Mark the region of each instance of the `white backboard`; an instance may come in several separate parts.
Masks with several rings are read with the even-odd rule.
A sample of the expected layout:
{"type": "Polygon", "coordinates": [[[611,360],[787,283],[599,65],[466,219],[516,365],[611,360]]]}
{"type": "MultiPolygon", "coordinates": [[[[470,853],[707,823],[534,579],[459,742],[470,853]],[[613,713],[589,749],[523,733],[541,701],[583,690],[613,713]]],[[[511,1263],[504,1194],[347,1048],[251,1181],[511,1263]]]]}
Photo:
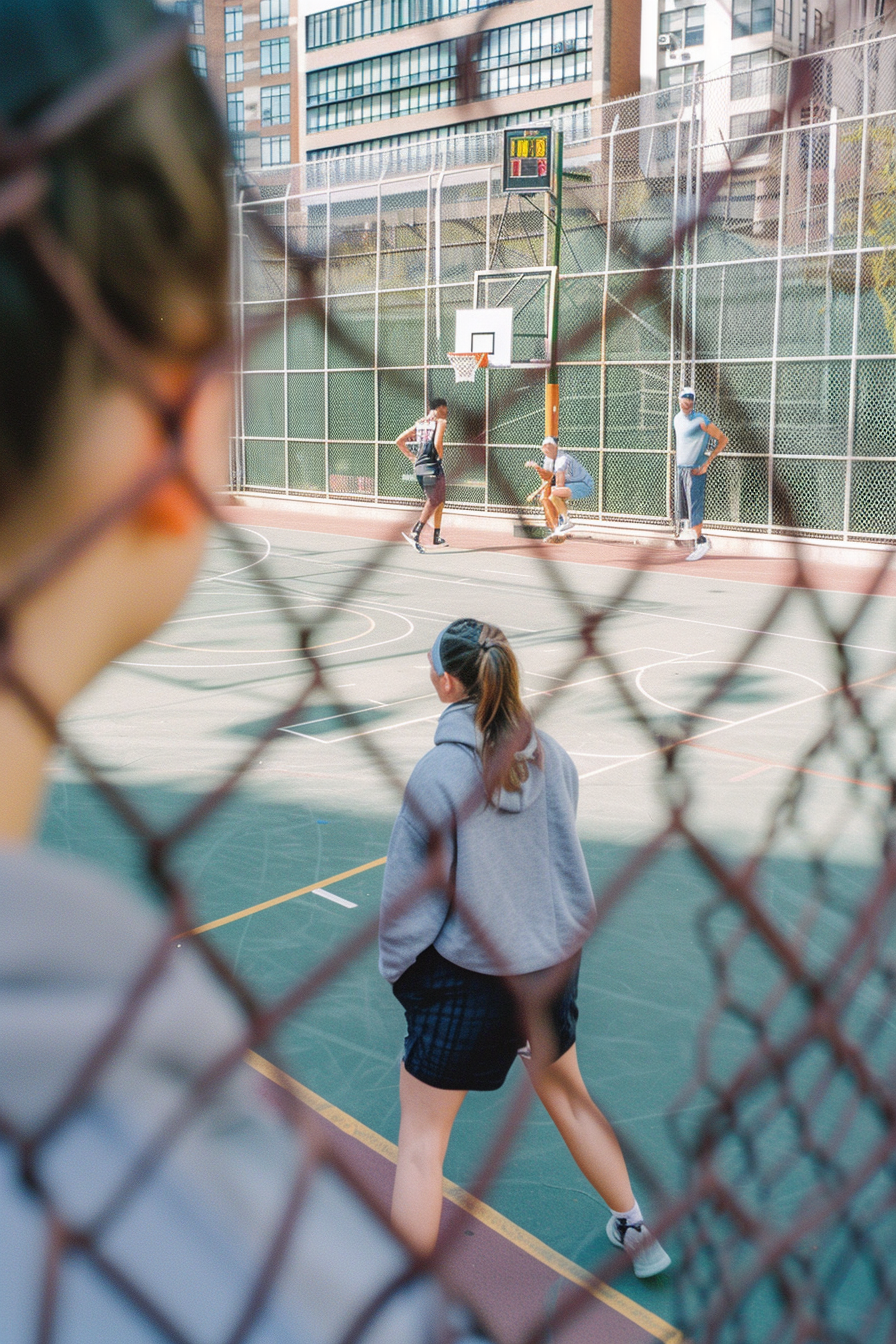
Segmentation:
{"type": "Polygon", "coordinates": [[[456,314],[454,352],[487,353],[489,366],[508,367],[512,364],[512,342],[513,308],[480,308],[476,309],[457,309],[456,314]]]}

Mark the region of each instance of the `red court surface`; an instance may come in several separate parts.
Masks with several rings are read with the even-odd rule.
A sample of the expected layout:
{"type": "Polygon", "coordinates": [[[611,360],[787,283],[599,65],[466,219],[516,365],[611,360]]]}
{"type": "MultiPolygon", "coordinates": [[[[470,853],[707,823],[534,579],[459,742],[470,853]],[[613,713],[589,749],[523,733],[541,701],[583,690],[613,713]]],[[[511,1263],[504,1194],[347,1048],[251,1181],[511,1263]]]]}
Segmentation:
{"type": "MultiPolygon", "coordinates": [[[[538,556],[562,563],[577,563],[624,570],[643,569],[673,571],[687,576],[722,579],[791,588],[799,581],[796,561],[790,556],[776,558],[712,553],[695,565],[685,559],[691,548],[686,542],[675,548],[666,542],[656,546],[574,537],[560,545],[547,546],[541,541],[514,537],[475,527],[476,520],[466,517],[456,525],[446,513],[444,531],[450,544],[459,549],[538,556]]],[[[353,516],[319,514],[277,507],[224,505],[218,510],[224,521],[380,541],[395,537],[398,521],[360,510],[353,516]]],[[[896,597],[896,572],[889,553],[881,550],[870,565],[845,565],[813,561],[803,564],[804,583],[820,590],[856,593],[874,592],[896,597]]]]}
{"type": "MultiPolygon", "coordinates": [[[[600,1284],[593,1290],[581,1285],[586,1277],[580,1269],[482,1205],[479,1216],[467,1212],[445,1198],[443,1202],[443,1236],[447,1233],[455,1243],[446,1260],[447,1278],[475,1311],[488,1332],[501,1344],[521,1344],[555,1311],[576,1305],[566,1325],[550,1327],[544,1338],[554,1344],[637,1344],[683,1344],[682,1333],[617,1290],[600,1284]]],[[[349,1168],[355,1181],[381,1211],[389,1210],[394,1172],[393,1146],[293,1082],[289,1077],[256,1055],[251,1057],[253,1065],[276,1088],[282,1088],[296,1098],[306,1121],[323,1127],[325,1142],[349,1168]],[[318,1103],[313,1109],[303,1099],[308,1096],[318,1103]]]]}

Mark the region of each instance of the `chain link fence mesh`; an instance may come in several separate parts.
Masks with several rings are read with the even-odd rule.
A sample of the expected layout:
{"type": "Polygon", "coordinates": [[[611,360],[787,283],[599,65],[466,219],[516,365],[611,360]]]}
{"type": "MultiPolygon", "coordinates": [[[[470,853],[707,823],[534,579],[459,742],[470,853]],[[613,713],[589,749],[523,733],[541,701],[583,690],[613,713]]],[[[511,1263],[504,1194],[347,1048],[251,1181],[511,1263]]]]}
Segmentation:
{"type": "MultiPolygon", "coordinates": [[[[644,571],[631,569],[610,605],[584,605],[545,553],[540,577],[575,636],[558,646],[557,679],[568,684],[584,666],[605,675],[606,714],[628,720],[653,766],[654,834],[598,886],[597,939],[655,865],[671,852],[696,893],[689,908],[713,999],[696,1032],[688,1085],[667,1114],[672,1169],[660,1175],[644,1152],[632,1156],[660,1211],[654,1230],[677,1237],[676,1325],[694,1340],[887,1341],[896,1333],[894,1015],[892,793],[892,665],[869,677],[859,656],[871,595],[886,582],[887,556],[844,617],[833,618],[793,543],[793,584],[769,593],[734,657],[693,682],[685,715],[654,714],[635,693],[610,635],[613,615],[638,602],[644,571]],[[832,685],[809,696],[814,710],[756,830],[752,851],[734,861],[702,834],[694,815],[694,760],[714,747],[695,726],[748,685],[757,649],[791,612],[832,648],[832,685]],[[837,863],[834,840],[859,818],[872,838],[873,864],[847,881],[837,863]],[[806,782],[818,774],[844,784],[819,827],[806,782]]],[[[775,154],[746,144],[745,159],[762,158],[749,219],[736,199],[750,165],[738,161],[702,207],[669,232],[669,198],[688,190],[687,169],[657,195],[644,165],[670,153],[668,120],[646,132],[643,103],[623,108],[619,177],[608,174],[606,154],[589,169],[573,243],[585,252],[609,217],[632,224],[602,243],[611,265],[587,281],[600,294],[613,270],[613,303],[602,326],[587,309],[564,343],[564,424],[598,483],[603,516],[667,519],[669,397],[682,360],[691,360],[700,396],[732,430],[732,448],[710,480],[714,519],[799,534],[848,534],[890,535],[889,458],[859,412],[887,390],[891,360],[835,353],[833,305],[831,349],[788,363],[782,349],[783,256],[771,267],[753,254],[770,239],[783,246],[775,154]],[[740,327],[731,312],[772,303],[773,348],[723,359],[740,327]],[[687,238],[722,219],[733,227],[714,231],[723,262],[686,262],[687,238]],[[604,333],[617,344],[613,360],[580,359],[604,333]],[[689,286],[695,286],[699,325],[690,324],[689,286]]],[[[471,302],[471,278],[434,280],[435,186],[431,181],[394,199],[380,186],[365,208],[342,195],[240,208],[242,466],[247,490],[398,500],[412,495],[384,447],[420,402],[422,365],[399,362],[409,348],[405,321],[441,352],[456,304],[471,302]]],[[[207,1339],[182,1328],[110,1258],[102,1235],[110,1214],[134,1206],[156,1167],[243,1059],[341,974],[377,935],[369,923],[299,982],[262,1007],[203,936],[193,940],[197,954],[241,1007],[244,1025],[235,1043],[214,1059],[124,1172],[101,1217],[85,1228],[56,1208],[40,1160],[59,1128],[77,1119],[102,1074],[115,1063],[170,955],[171,934],[192,928],[191,900],[179,874],[181,849],[210,823],[272,739],[322,690],[350,725],[358,720],[315,651],[331,617],[312,610],[301,615],[270,569],[262,583],[301,662],[276,714],[214,788],[163,828],[142,813],[136,799],[67,735],[16,670],[14,632],[23,603],[170,477],[182,480],[212,517],[216,510],[183,462],[177,407],[151,395],[140,381],[127,339],[91,293],[88,274],[27,192],[33,167],[87,115],[75,94],[47,134],[19,144],[0,204],[2,227],[19,231],[89,336],[167,430],[169,457],[84,530],[64,538],[3,593],[3,686],[72,756],[139,845],[171,916],[165,936],[48,1124],[34,1134],[2,1116],[3,1143],[16,1154],[18,1175],[48,1215],[41,1311],[34,1338],[54,1339],[60,1269],[72,1255],[87,1263],[161,1339],[207,1339]]],[[[521,510],[521,450],[536,441],[542,382],[529,371],[500,370],[453,397],[455,480],[470,506],[521,510]]],[[[886,288],[862,289],[866,255],[848,251],[859,229],[867,241],[874,211],[860,195],[849,224],[848,189],[871,165],[867,73],[881,52],[873,45],[813,59],[788,81],[783,119],[795,123],[808,85],[836,95],[843,117],[862,115],[840,153],[838,263],[853,264],[852,317],[863,297],[887,330],[886,288]]],[[[289,1244],[308,1213],[309,1172],[329,1166],[353,1183],[338,1153],[317,1134],[284,1202],[251,1290],[221,1340],[251,1339],[289,1244]]],[[[345,1342],[361,1339],[393,1297],[422,1275],[443,1273],[447,1247],[402,1271],[343,1332],[345,1342]]],[[[149,77],[172,50],[166,37],[104,74],[108,100],[149,77]]],[[[487,1193],[525,1112],[523,1089],[484,1160],[476,1193],[487,1193]]],[[[522,264],[543,238],[521,206],[501,264],[522,264]]],[[[384,785],[400,789],[400,771],[379,738],[362,736],[357,749],[384,785]]],[[[471,246],[482,260],[495,225],[455,220],[455,275],[471,246]]],[[[379,574],[392,538],[344,575],[341,601],[361,593],[379,574]]],[[[591,1300],[583,1288],[532,1329],[528,1344],[551,1338],[591,1300]]],[[[831,261],[809,256],[809,275],[828,292],[840,292],[831,261]]],[[[488,200],[489,181],[459,188],[464,213],[488,200]]],[[[623,1257],[609,1255],[592,1268],[605,1281],[620,1276],[623,1257]]],[[[431,360],[432,391],[447,389],[448,372],[431,360]]],[[[799,156],[807,131],[782,133],[799,156]]]]}
{"type": "MultiPolygon", "coordinates": [[[[567,126],[561,259],[561,369],[567,389],[580,377],[588,392],[563,396],[563,436],[600,456],[600,488],[575,511],[582,521],[627,518],[655,526],[671,522],[669,492],[657,499],[655,470],[639,460],[647,421],[652,445],[671,460],[671,423],[679,384],[695,381],[730,438],[732,454],[751,460],[739,479],[756,477],[753,454],[764,453],[769,474],[779,463],[794,487],[791,520],[784,525],[766,489],[758,496],[714,490],[708,521],[719,531],[759,530],[849,541],[889,541],[894,536],[892,513],[882,496],[875,507],[863,481],[882,479],[890,398],[875,399],[871,386],[887,383],[896,353],[896,314],[893,37],[879,39],[639,96],[556,121],[567,126]],[[802,456],[826,451],[846,495],[818,498],[815,467],[798,465],[802,456]],[[618,400],[632,364],[642,382],[636,423],[618,400]],[[820,393],[830,432],[805,425],[806,408],[820,393]],[[665,264],[645,290],[632,267],[662,255],[665,264]],[[743,391],[737,411],[720,396],[723,381],[743,391]],[[799,367],[807,358],[818,361],[812,374],[799,367]],[[755,399],[743,380],[755,379],[755,399]]],[[[328,372],[329,443],[360,437],[346,427],[338,368],[357,365],[339,347],[340,322],[351,320],[372,370],[403,368],[409,376],[408,425],[428,394],[449,396],[463,411],[471,404],[447,367],[457,307],[485,306],[510,287],[491,279],[474,295],[475,272],[544,267],[550,260],[549,227],[531,201],[501,196],[497,175],[501,137],[492,133],[316,162],[259,176],[265,192],[280,192],[285,229],[318,241],[319,286],[327,295],[326,341],[318,369],[328,372]]],[[[504,472],[515,473],[505,447],[539,442],[538,414],[522,412],[508,432],[508,416],[498,413],[507,383],[500,370],[485,374],[485,454],[500,453],[504,472]]],[[[515,292],[507,301],[516,308],[513,361],[541,358],[542,320],[532,293],[515,292]]],[[[282,257],[261,256],[250,231],[244,230],[247,258],[238,305],[253,312],[269,291],[268,266],[282,276],[282,257]]],[[[375,404],[379,470],[385,470],[397,432],[392,406],[375,404]]],[[[473,493],[461,486],[453,502],[489,513],[509,508],[506,491],[473,493]]],[[[374,476],[373,497],[386,502],[407,497],[374,476]]],[[[269,480],[247,471],[240,488],[268,490],[269,480]]],[[[521,452],[513,504],[527,494],[521,452]]],[[[241,443],[262,436],[250,418],[241,425],[241,443]]]]}

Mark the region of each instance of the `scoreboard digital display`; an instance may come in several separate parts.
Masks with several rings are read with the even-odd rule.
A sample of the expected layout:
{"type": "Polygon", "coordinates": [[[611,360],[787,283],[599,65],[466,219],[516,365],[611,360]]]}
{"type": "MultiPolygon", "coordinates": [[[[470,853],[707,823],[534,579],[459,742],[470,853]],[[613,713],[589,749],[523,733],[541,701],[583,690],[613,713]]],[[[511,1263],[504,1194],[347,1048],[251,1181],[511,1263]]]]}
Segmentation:
{"type": "Polygon", "coordinates": [[[552,143],[553,130],[552,126],[511,127],[504,132],[503,189],[507,192],[551,192],[553,180],[552,143]]]}

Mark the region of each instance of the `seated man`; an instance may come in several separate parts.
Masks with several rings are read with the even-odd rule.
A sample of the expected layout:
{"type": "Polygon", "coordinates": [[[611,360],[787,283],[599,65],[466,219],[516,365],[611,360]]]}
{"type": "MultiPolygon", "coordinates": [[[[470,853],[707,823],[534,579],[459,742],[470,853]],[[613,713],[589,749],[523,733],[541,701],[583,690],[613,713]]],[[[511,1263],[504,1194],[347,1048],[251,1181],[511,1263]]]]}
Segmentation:
{"type": "Polygon", "coordinates": [[[549,533],[547,541],[561,541],[573,528],[568,513],[569,500],[587,498],[593,494],[595,481],[580,462],[568,452],[561,452],[556,438],[549,436],[543,440],[542,447],[544,462],[542,467],[532,460],[525,465],[536,470],[545,482],[539,493],[549,533]]]}

